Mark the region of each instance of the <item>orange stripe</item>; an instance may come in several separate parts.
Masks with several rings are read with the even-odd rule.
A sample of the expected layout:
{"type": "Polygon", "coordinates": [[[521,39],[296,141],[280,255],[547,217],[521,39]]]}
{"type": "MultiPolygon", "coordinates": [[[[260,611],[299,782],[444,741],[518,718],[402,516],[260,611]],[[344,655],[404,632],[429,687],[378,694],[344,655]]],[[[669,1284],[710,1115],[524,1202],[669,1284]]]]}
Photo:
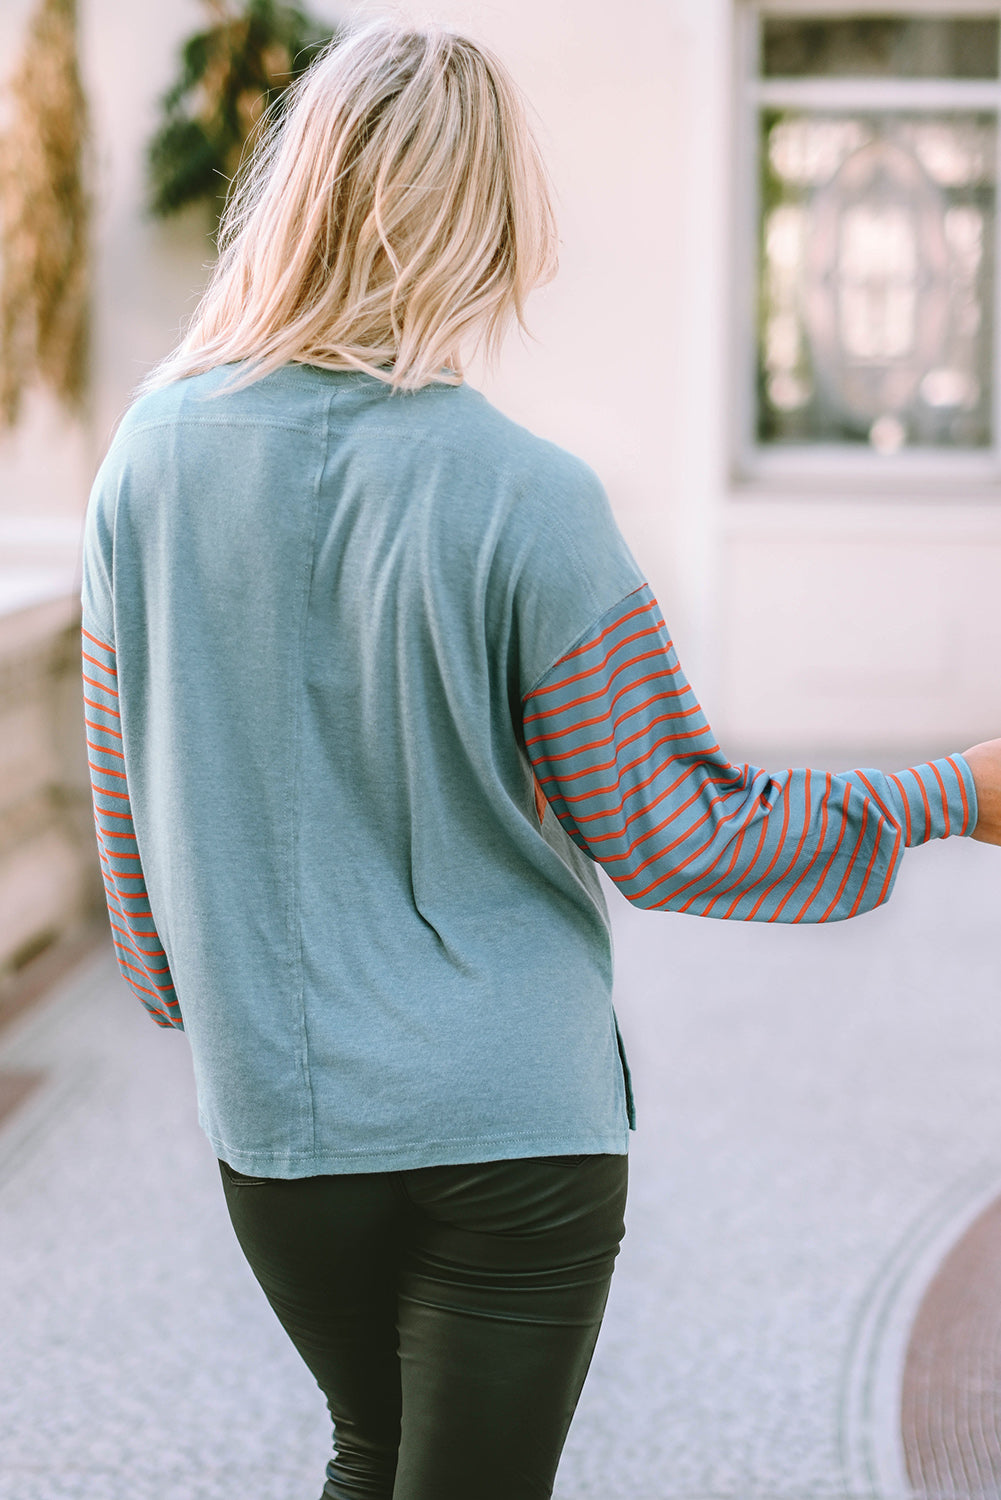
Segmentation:
{"type": "MultiPolygon", "coordinates": [[[[148,994],[167,1004],[171,1003],[168,998],[135,982],[126,975],[122,975],[134,992],[138,994],[148,994]]],[[[144,1000],[143,1004],[155,1015],[166,1016],[166,1011],[150,1006],[144,1000]]]]}
{"type": "Polygon", "coordinates": [[[89,661],[103,670],[117,677],[117,672],[116,668],[107,666],[104,663],[83,651],[82,656],[83,660],[89,661]]]}
{"type": "Polygon", "coordinates": [[[862,848],[869,816],[869,806],[868,802],[863,802],[863,810],[862,823],[856,843],[849,860],[840,884],[829,906],[821,917],[821,921],[826,921],[834,909],[839,905],[859,853],[862,848]]]}
{"type": "MultiPolygon", "coordinates": [[[[126,922],[129,917],[134,917],[142,919],[148,918],[152,919],[152,912],[147,908],[139,911],[125,911],[119,908],[119,913],[126,922]]],[[[122,903],[137,899],[143,896],[148,896],[148,892],[141,892],[134,895],[129,895],[119,892],[112,885],[112,889],[122,903]]],[[[158,936],[155,930],[148,932],[140,932],[130,926],[129,930],[133,931],[137,937],[152,936],[158,936]]]]}
{"type": "MultiPolygon", "coordinates": [[[[121,932],[125,936],[131,936],[137,939],[146,936],[158,936],[155,932],[151,934],[141,933],[136,932],[131,928],[127,926],[123,928],[117,926],[114,922],[110,923],[113,930],[121,932]]],[[[137,956],[148,957],[166,956],[164,949],[150,950],[145,950],[141,948],[137,950],[137,956]]],[[[161,969],[156,972],[163,972],[161,969]]]]}
{"type": "MultiPolygon", "coordinates": [[[[115,879],[132,880],[142,879],[134,874],[126,874],[124,870],[115,870],[111,864],[111,852],[106,848],[104,839],[101,835],[101,829],[98,829],[98,850],[107,867],[107,873],[115,879]]],[[[143,891],[132,891],[129,900],[138,900],[139,896],[147,893],[143,891]]]]}
{"type": "Polygon", "coordinates": [[[931,817],[930,806],[926,788],[922,779],[914,768],[908,768],[918,783],[921,793],[925,819],[924,836],[921,842],[927,842],[929,838],[931,830],[931,817]]]}
{"type": "Polygon", "coordinates": [[[905,816],[905,843],[908,848],[912,845],[912,831],[909,802],[906,791],[900,779],[894,773],[888,773],[890,780],[894,782],[900,793],[904,808],[905,816]]]}
{"type": "MultiPolygon", "coordinates": [[[[664,736],[634,761],[621,767],[620,774],[637,766],[656,748],[673,740],[693,738],[710,731],[707,725],[696,730],[664,736]]],[[[618,753],[612,759],[594,763],[574,772],[559,772],[559,780],[566,782],[608,770],[618,765],[618,753]]],[[[536,768],[547,766],[552,762],[581,755],[584,747],[559,755],[545,753],[533,762],[536,768]]],[[[681,711],[676,714],[661,715],[650,722],[650,730],[656,725],[674,719],[689,717],[699,709],[695,708],[681,711]]],[[[647,730],[642,730],[617,742],[615,751],[622,752],[631,744],[646,737],[647,730]]],[[[681,752],[689,755],[692,751],[681,752]]],[[[550,779],[557,779],[555,774],[550,779]]]]}
{"type": "Polygon", "coordinates": [[[116,655],[115,649],[103,642],[81,627],[82,634],[97,645],[111,654],[116,655]]]}
{"type": "MultiPolygon", "coordinates": [[[[611,726],[611,734],[604,738],[588,742],[564,753],[551,756],[552,760],[565,759],[615,742],[615,731],[628,719],[651,705],[662,701],[662,695],[654,692],[649,698],[629,708],[615,720],[611,726]]],[[[561,740],[572,731],[562,729],[526,740],[526,746],[536,745],[551,740],[561,740]]],[[[673,690],[664,697],[682,697],[685,690],[673,690]]],[[[639,737],[646,733],[647,725],[643,726],[632,738],[639,737]]],[[[588,722],[599,723],[609,716],[606,714],[588,722]]],[[[689,713],[693,710],[679,710],[677,716],[689,713]]],[[[663,715],[664,720],[676,715],[663,715]]],[[[698,710],[697,703],[694,710],[698,710]]]]}
{"type": "Polygon", "coordinates": [[[819,880],[805,903],[793,921],[799,922],[822,888],[837,856],[847,828],[847,822],[845,816],[850,796],[850,786],[846,786],[842,804],[842,823],[835,846],[827,863],[822,872],[819,880]]]}
{"type": "MultiPolygon", "coordinates": [[[[88,761],[88,765],[91,770],[101,775],[119,777],[125,781],[125,773],[102,767],[88,761]]],[[[104,793],[105,788],[96,788],[104,793]]]]}
{"type": "MultiPolygon", "coordinates": [[[[676,901],[684,892],[708,877],[724,857],[731,846],[727,842],[705,870],[700,871],[679,887],[655,903],[651,909],[659,909],[667,903],[676,901]]],[[[684,868],[710,848],[716,836],[715,829],[707,841],[672,870],[668,877],[662,877],[647,888],[649,890],[662,883],[664,878],[672,878],[679,874],[684,868]]],[[[696,893],[684,907],[680,908],[683,913],[691,902],[724,879],[732,868],[746,829],[739,831],[733,843],[733,851],[730,864],[720,877],[700,892],[696,893]]]]}
{"type": "Polygon", "coordinates": [[[945,826],[945,831],[944,836],[949,838],[951,831],[951,821],[949,812],[947,795],[945,785],[940,772],[934,763],[929,763],[938,784],[941,793],[943,814],[945,826]]]}
{"type": "MultiPolygon", "coordinates": [[[[778,860],[787,834],[790,816],[790,782],[786,781],[783,791],[784,814],[782,827],[775,852],[766,870],[748,886],[742,890],[724,915],[724,919],[728,919],[739,903],[752,890],[767,879],[778,860]]],[[[771,808],[765,816],[765,823],[775,809],[771,808]]],[[[758,906],[764,897],[759,898],[758,906]]],[[[753,914],[745,920],[750,920],[753,914]]]]}
{"type": "MultiPolygon", "coordinates": [[[[703,897],[730,874],[735,864],[744,840],[754,821],[754,807],[742,824],[734,834],[732,841],[728,840],[710,865],[654,905],[658,908],[669,902],[674,902],[683,893],[707,878],[732,846],[733,850],[729,864],[722,874],[694,894],[684,906],[674,909],[684,914],[698,898],[703,897]]],[[[667,879],[673,878],[694,860],[700,858],[712,845],[724,824],[738,815],[738,810],[721,821],[714,830],[707,841],[678,864],[668,875],[660,877],[638,895],[642,895],[667,879]]]]}
{"type": "Polygon", "coordinates": [[[121,719],[121,713],[105,705],[95,702],[84,695],[83,700],[85,704],[99,711],[107,713],[121,719]]]}
{"type": "MultiPolygon", "coordinates": [[[[690,826],[678,840],[657,851],[639,864],[630,873],[618,874],[606,868],[609,863],[629,856],[594,856],[605,868],[611,878],[618,883],[625,884],[637,878],[640,873],[672,851],[689,837],[711,816],[712,808],[717,804],[726,800],[725,795],[711,799],[704,815],[690,826]]],[[[638,899],[666,880],[674,877],[687,861],[660,876],[641,891],[634,893],[630,899],[638,899]]],[[[670,817],[634,842],[633,849],[646,839],[661,831],[672,821],[670,817]]],[[[713,778],[708,778],[709,784],[716,784],[713,778]]]]}
{"type": "MultiPolygon", "coordinates": [[[[143,986],[138,984],[128,976],[123,974],[125,981],[137,996],[150,995],[166,1004],[165,996],[159,995],[143,986]]],[[[147,1001],[143,1001],[144,1006],[152,1015],[166,1017],[166,1010],[151,1006],[147,1001]]],[[[165,1024],[171,1024],[168,1020],[165,1024]]]]}
{"type": "MultiPolygon", "coordinates": [[[[603,723],[609,719],[612,710],[617,702],[628,693],[647,682],[661,680],[661,674],[654,673],[622,688],[611,698],[607,712],[587,719],[526,741],[526,745],[532,745],[555,739],[563,740],[567,736],[594,725],[603,723]]],[[[656,693],[647,702],[662,702],[672,698],[678,698],[692,691],[688,685],[684,687],[656,693]]],[[[639,704],[628,712],[634,713],[639,711],[639,704]]],[[[549,714],[535,716],[536,718],[549,717],[549,714]]]]}
{"type": "MultiPolygon", "coordinates": [[[[742,841],[743,835],[751,825],[759,808],[758,797],[754,797],[754,804],[745,814],[746,800],[731,813],[725,815],[716,825],[708,841],[670,870],[659,877],[643,890],[633,895],[632,899],[637,899],[662,884],[667,880],[675,878],[693,859],[700,857],[705,850],[710,847],[726,824],[745,813],[744,819],[738,830],[733,835],[739,845],[742,841]]],[[[748,793],[753,787],[753,780],[749,787],[745,789],[742,783],[730,793],[713,798],[708,805],[706,814],[691,827],[684,836],[666,849],[659,852],[661,855],[672,850],[681,842],[705,822],[713,807],[718,804],[726,801],[738,791],[748,793]]],[[[678,890],[673,893],[669,899],[674,899],[693,884],[704,878],[715,866],[718,861],[718,857],[708,870],[701,872],[678,890]]],[[[655,862],[658,855],[652,857],[639,866],[633,877],[648,865],[655,862]]],[[[728,839],[720,856],[731,846],[728,839]]],[[[704,895],[706,890],[702,890],[698,895],[704,895]]]]}
{"type": "MultiPolygon", "coordinates": [[[[615,678],[628,668],[640,662],[663,657],[660,648],[654,651],[642,653],[622,663],[608,676],[600,691],[591,693],[530,715],[523,715],[523,725],[545,718],[552,718],[584,704],[595,702],[604,697],[615,678]]],[[[622,688],[613,696],[612,703],[618,700],[623,694],[644,683],[658,678],[676,675],[680,672],[680,664],[670,668],[663,668],[658,672],[639,678],[622,688]]]]}
{"type": "Polygon", "coordinates": [[[109,911],[117,915],[126,923],[126,927],[137,939],[149,937],[159,939],[155,927],[149,931],[136,929],[128,920],[129,916],[141,919],[151,918],[151,913],[142,911],[136,912],[124,912],[119,902],[111,898],[118,898],[120,894],[109,881],[105,882],[109,900],[109,911]]]}
{"type": "MultiPolygon", "coordinates": [[[[121,968],[130,969],[137,973],[141,974],[153,984],[154,990],[159,996],[163,992],[174,988],[171,983],[163,984],[158,984],[144,968],[137,968],[135,965],[131,964],[119,954],[118,962],[121,968]]],[[[115,941],[115,947],[121,949],[125,946],[115,941]]]]}
{"type": "Polygon", "coordinates": [[[859,777],[876,803],[887,822],[896,828],[899,825],[897,819],[881,799],[868,779],[861,770],[857,772],[859,777]]]}
{"type": "MultiPolygon", "coordinates": [[[[694,903],[708,895],[708,892],[728,878],[737,863],[744,841],[752,825],[746,821],[738,831],[733,841],[730,861],[725,870],[706,886],[694,893],[684,905],[675,909],[681,914],[687,913],[694,903]]],[[[674,900],[693,885],[697,885],[706,875],[710,874],[725,854],[730,846],[726,844],[718,856],[706,870],[687,882],[664,901],[674,900]]],[[[659,901],[658,906],[664,903],[659,901]]]]}
{"type": "MultiPolygon", "coordinates": [[[[124,949],[140,960],[143,968],[151,978],[155,973],[169,973],[169,967],[165,965],[152,968],[143,961],[147,958],[153,956],[166,956],[162,954],[148,953],[128,943],[116,942],[116,946],[124,949]]],[[[112,930],[124,934],[124,930],[111,922],[112,930]]]]}
{"type": "Polygon", "coordinates": [[[767,820],[762,820],[759,833],[757,846],[747,865],[732,885],[722,887],[713,897],[707,906],[698,914],[705,917],[710,916],[713,907],[720,898],[738,887],[754,866],[761,852],[767,832],[767,820]]]}
{"type": "Polygon", "coordinates": [[[84,674],[82,674],[83,681],[96,688],[107,693],[112,696],[119,697],[117,691],[95,680],[91,679],[84,674]]]}
{"type": "MultiPolygon", "coordinates": [[[[607,833],[592,835],[587,838],[589,845],[624,837],[630,826],[668,796],[700,766],[696,764],[690,767],[668,788],[644,808],[626,818],[621,828],[607,833]]],[[[706,786],[700,785],[682,804],[669,814],[665,820],[636,839],[623,854],[607,856],[609,860],[626,859],[645,839],[662,830],[670,823],[680,818],[703,794],[706,786]]],[[[726,794],[722,794],[720,798],[711,799],[702,817],[695,822],[671,845],[661,852],[666,853],[690,836],[710,814],[715,803],[725,798],[726,794]]],[[[707,778],[707,784],[720,785],[724,783],[717,778],[707,778]]]]}
{"type": "MultiPolygon", "coordinates": [[[[738,817],[742,809],[738,808],[731,813],[725,815],[713,829],[708,839],[665,874],[659,877],[640,892],[634,893],[632,899],[637,899],[647,894],[666,880],[675,878],[690,864],[701,857],[712,845],[725,825],[738,817]]],[[[710,865],[654,905],[653,909],[657,909],[669,901],[673,901],[685,891],[706,878],[725,855],[730,846],[728,840],[710,865]]],[[[748,824],[746,818],[743,827],[735,836],[738,848],[748,824]]],[[[741,781],[734,789],[744,791],[742,776],[741,781]]],[[[732,867],[732,863],[720,878],[724,878],[732,867]]]]}
{"type": "Polygon", "coordinates": [[[536,687],[529,696],[536,697],[544,693],[554,692],[587,678],[604,669],[617,652],[630,643],[651,634],[656,634],[661,628],[658,621],[654,624],[623,638],[612,647],[601,661],[581,672],[564,678],[557,682],[544,687],[536,687]]]}
{"type": "MultiPolygon", "coordinates": [[[[145,961],[151,957],[167,957],[162,945],[153,951],[141,947],[140,939],[149,938],[160,945],[161,941],[154,925],[152,932],[141,932],[135,928],[129,918],[153,918],[149,908],[139,911],[127,910],[125,903],[149,898],[142,870],[134,874],[126,872],[111,861],[139,861],[138,853],[132,856],[109,849],[104,839],[128,839],[135,844],[135,834],[120,834],[104,828],[95,815],[95,831],[101,859],[108,872],[104,877],[109,909],[109,921],[112,932],[120,934],[120,938],[113,938],[119,965],[126,980],[134,990],[161,997],[163,991],[174,989],[168,964],[154,967],[145,961]],[[154,987],[153,991],[147,990],[129,977],[127,970],[142,974],[154,987]],[[121,881],[139,882],[141,889],[133,893],[124,893],[121,881]],[[155,974],[167,974],[168,984],[158,984],[154,978],[155,974]],[[123,953],[129,953],[140,963],[140,968],[124,959],[123,953]],[[113,911],[125,924],[125,930],[110,919],[113,911]],[[135,941],[135,946],[120,940],[126,933],[135,941]]],[[[113,812],[107,809],[98,809],[102,817],[115,816],[131,819],[131,814],[113,812]]],[[[111,795],[127,798],[127,794],[113,793],[111,795]]],[[[168,1004],[177,1002],[168,998],[168,1004]]]]}
{"type": "Polygon", "coordinates": [[[964,836],[968,830],[970,814],[970,809],[963,778],[958,767],[950,755],[946,759],[951,766],[956,776],[960,792],[963,811],[963,826],[961,832],[964,836]]]}
{"type": "MultiPolygon", "coordinates": [[[[701,795],[702,787],[695,790],[687,800],[656,828],[641,836],[624,854],[607,857],[611,860],[626,859],[641,840],[666,826],[672,819],[681,815],[701,795]]],[[[642,816],[650,808],[640,810],[625,821],[621,828],[602,834],[596,834],[588,837],[587,841],[589,845],[624,837],[631,822],[642,816]]],[[[651,808],[675,791],[699,767],[697,762],[686,769],[650,806],[651,808]]],[[[591,821],[600,814],[578,819],[567,811],[566,817],[571,818],[574,823],[591,821]]]]}
{"type": "MultiPolygon", "coordinates": [[[[617,806],[580,818],[575,817],[577,822],[593,821],[599,818],[613,815],[623,810],[626,800],[646,788],[670,766],[679,760],[680,756],[672,755],[664,760],[646,779],[627,789],[623,794],[617,806]]],[[[616,783],[587,792],[568,797],[564,795],[561,799],[566,803],[575,803],[587,801],[596,796],[604,795],[621,790],[621,773],[616,783]]],[[[650,756],[645,756],[622,770],[632,769],[648,760],[650,756]]],[[[669,743],[674,737],[668,736],[651,749],[658,748],[659,744],[669,743]]],[[[656,805],[656,800],[645,805],[651,807],[656,805]]],[[[707,763],[707,757],[703,756],[702,763],[707,763]]]]}
{"type": "Polygon", "coordinates": [[[769,921],[777,921],[787,903],[807,878],[820,857],[825,844],[828,819],[828,802],[832,785],[832,773],[825,773],[825,792],[821,799],[821,827],[817,847],[806,868],[780,902],[769,921]]]}
{"type": "Polygon", "coordinates": [[[85,717],[84,724],[96,731],[110,734],[120,739],[122,738],[121,731],[117,731],[110,727],[95,723],[85,717]]]}
{"type": "Polygon", "coordinates": [[[124,760],[123,752],[114,748],[101,746],[88,740],[85,741],[88,748],[93,750],[98,753],[104,753],[115,756],[124,760]]]}
{"type": "Polygon", "coordinates": [[[887,896],[897,862],[902,832],[899,826],[894,825],[896,829],[894,845],[885,879],[876,903],[877,907],[883,903],[887,896]]]}
{"type": "MultiPolygon", "coordinates": [[[[880,849],[882,828],[884,824],[881,818],[867,869],[854,903],[849,913],[849,918],[854,917],[858,911],[864,896],[874,866],[880,849]]],[[[894,831],[899,835],[899,830],[894,831]]]]}
{"type": "MultiPolygon", "coordinates": [[[[105,857],[105,862],[108,874],[112,880],[113,887],[121,900],[137,900],[144,897],[148,899],[148,895],[142,874],[132,874],[116,868],[111,864],[111,859],[120,857],[107,851],[105,857]],[[118,882],[123,880],[135,881],[140,880],[143,888],[137,892],[127,893],[121,890],[118,882]]],[[[144,915],[144,913],[129,913],[137,915],[144,915]]]]}
{"type": "MultiPolygon", "coordinates": [[[[812,771],[806,767],[804,788],[805,802],[803,828],[791,861],[771,885],[763,893],[750,916],[753,919],[765,901],[789,876],[796,867],[806,840],[809,828],[812,806],[812,771]]],[[[766,919],[770,922],[776,920],[774,915],[766,919]]]]}
{"type": "MultiPolygon", "coordinates": [[[[593,764],[575,772],[557,771],[548,779],[564,781],[575,780],[609,768],[617,762],[613,760],[593,764]]],[[[683,731],[665,737],[654,745],[651,750],[671,741],[687,741],[711,734],[709,726],[704,724],[694,729],[683,731]]],[[[552,754],[545,750],[534,763],[540,767],[547,767],[556,761],[582,757],[579,749],[562,754],[552,754]]],[[[717,743],[696,750],[690,749],[678,752],[678,756],[699,755],[708,760],[722,753],[717,743]]],[[[665,715],[661,719],[669,719],[673,717],[683,717],[687,715],[665,715]]],[[[721,765],[727,769],[731,763],[722,760],[721,765]]],[[[645,755],[630,765],[640,764],[645,755]]],[[[632,736],[633,741],[641,736],[632,736]]]]}
{"type": "Polygon", "coordinates": [[[129,797],[128,792],[119,792],[112,789],[97,786],[94,782],[92,777],[92,791],[95,798],[99,795],[106,796],[128,801],[129,797]]]}

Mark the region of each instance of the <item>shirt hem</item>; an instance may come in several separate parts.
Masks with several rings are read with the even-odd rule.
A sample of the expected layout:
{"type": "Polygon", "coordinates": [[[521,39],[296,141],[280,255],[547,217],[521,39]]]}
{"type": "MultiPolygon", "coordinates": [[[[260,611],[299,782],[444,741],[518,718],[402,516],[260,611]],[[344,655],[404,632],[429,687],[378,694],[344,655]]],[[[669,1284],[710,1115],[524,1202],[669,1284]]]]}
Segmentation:
{"type": "Polygon", "coordinates": [[[486,1139],[415,1143],[390,1149],[353,1152],[330,1150],[306,1151],[257,1149],[244,1151],[228,1145],[201,1126],[217,1156],[236,1170],[249,1175],[289,1179],[325,1175],[402,1171],[437,1166],[473,1164],[498,1160],[516,1160],[539,1156],[604,1154],[628,1155],[629,1128],[593,1135],[495,1137],[486,1139]]]}

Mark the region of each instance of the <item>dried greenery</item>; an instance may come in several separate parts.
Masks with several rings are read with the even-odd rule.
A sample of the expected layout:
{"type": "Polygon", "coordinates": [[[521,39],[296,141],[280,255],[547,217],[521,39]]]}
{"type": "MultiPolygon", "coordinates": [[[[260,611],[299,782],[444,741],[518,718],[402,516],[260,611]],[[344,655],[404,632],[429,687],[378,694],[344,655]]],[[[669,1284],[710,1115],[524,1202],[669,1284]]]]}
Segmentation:
{"type": "Polygon", "coordinates": [[[214,24],[188,38],[181,48],[179,77],[161,101],[165,118],[149,144],[147,157],[150,209],[156,216],[165,217],[196,201],[208,202],[217,220],[249,136],[261,116],[336,34],[313,21],[299,7],[270,0],[204,0],[214,24]]]}
{"type": "Polygon", "coordinates": [[[88,197],[84,185],[83,159],[87,134],[86,105],[77,62],[75,0],[39,0],[29,23],[23,54],[9,86],[12,122],[0,141],[0,425],[11,426],[18,418],[24,393],[35,380],[45,384],[73,408],[81,405],[86,385],[89,317],[88,197]]]}

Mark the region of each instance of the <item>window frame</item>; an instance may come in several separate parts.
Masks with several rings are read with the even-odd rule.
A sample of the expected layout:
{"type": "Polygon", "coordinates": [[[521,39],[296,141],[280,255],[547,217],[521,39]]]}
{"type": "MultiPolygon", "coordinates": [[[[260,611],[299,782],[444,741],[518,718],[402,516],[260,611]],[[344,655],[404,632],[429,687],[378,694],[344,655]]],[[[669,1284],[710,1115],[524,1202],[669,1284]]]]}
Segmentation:
{"type": "Polygon", "coordinates": [[[1001,217],[1001,44],[998,79],[763,78],[761,74],[761,24],[763,17],[931,15],[961,18],[1001,17],[1001,0],[880,0],[864,6],[850,0],[737,0],[734,58],[733,219],[734,225],[732,274],[734,371],[731,478],[736,489],[758,493],[804,488],[821,493],[850,486],[854,496],[860,488],[881,494],[960,491],[959,499],[982,493],[1001,498],[1001,218],[994,236],[994,325],[992,331],[992,446],[974,451],[912,447],[889,456],[843,444],[767,445],[757,439],[757,301],[760,283],[760,109],[770,107],[876,107],[883,111],[947,108],[993,110],[997,129],[997,207],[1001,217]]]}

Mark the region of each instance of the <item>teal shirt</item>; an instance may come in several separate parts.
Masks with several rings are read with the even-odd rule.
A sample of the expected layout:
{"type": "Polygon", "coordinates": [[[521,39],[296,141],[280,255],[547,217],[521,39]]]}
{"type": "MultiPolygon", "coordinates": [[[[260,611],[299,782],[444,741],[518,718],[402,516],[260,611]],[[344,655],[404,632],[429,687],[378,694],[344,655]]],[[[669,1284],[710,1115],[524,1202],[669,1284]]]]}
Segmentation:
{"type": "MultiPolygon", "coordinates": [[[[707,914],[769,918],[784,889],[811,865],[832,882],[802,920],[838,920],[887,898],[904,845],[974,826],[974,787],[962,756],[910,773],[893,787],[879,772],[806,790],[815,836],[788,827],[802,788],[741,767],[649,795],[616,740],[664,760],[656,695],[676,693],[678,668],[666,636],[634,648],[630,598],[649,596],[595,474],[582,462],[507,419],[467,385],[396,394],[370,376],[291,364],[239,392],[214,395],[233,367],[172,384],[137,401],[125,416],[95,482],[85,523],[82,600],[84,692],[98,840],[121,971],[158,1024],[184,1028],[193,1057],[201,1123],[217,1155],[249,1174],[296,1177],[565,1153],[626,1152],[633,1114],[625,1059],[613,1010],[611,936],[595,859],[631,860],[620,872],[629,899],[669,908],[670,869],[653,897],[637,846],[662,838],[665,816],[686,859],[682,891],[690,894],[703,834],[740,827],[746,865],[763,816],[779,841],[766,881],[770,902],[728,900],[707,914]],[[632,798],[606,851],[587,819],[606,817],[605,747],[609,745],[632,798]],[[596,713],[577,709],[575,656],[585,662],[596,713]],[[558,705],[543,750],[524,725],[558,705]],[[581,788],[598,793],[597,812],[570,813],[581,788]],[[744,798],[731,819],[721,796],[744,798]],[[627,723],[615,705],[632,691],[627,723]]],[[[677,755],[712,760],[705,738],[677,755]]]]}

